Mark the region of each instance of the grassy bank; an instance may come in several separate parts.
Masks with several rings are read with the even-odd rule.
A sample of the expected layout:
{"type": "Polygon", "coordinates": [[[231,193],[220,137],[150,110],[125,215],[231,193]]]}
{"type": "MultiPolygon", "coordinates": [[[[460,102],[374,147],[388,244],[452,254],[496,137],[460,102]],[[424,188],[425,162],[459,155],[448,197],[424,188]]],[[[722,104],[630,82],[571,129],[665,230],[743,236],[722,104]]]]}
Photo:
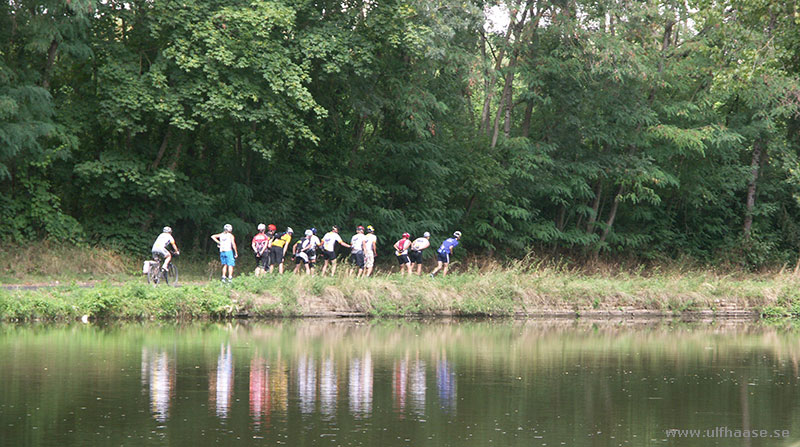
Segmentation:
{"type": "Polygon", "coordinates": [[[396,274],[385,274],[359,279],[342,275],[335,278],[287,274],[262,277],[240,276],[230,286],[214,282],[177,287],[147,286],[141,278],[120,284],[100,283],[93,287],[63,286],[34,290],[3,290],[0,294],[0,314],[4,320],[58,319],[99,318],[127,319],[224,318],[245,315],[257,317],[320,315],[336,313],[360,313],[379,316],[447,315],[493,315],[534,314],[550,312],[574,312],[579,315],[602,311],[617,312],[646,311],[675,315],[693,311],[753,310],[768,316],[800,315],[800,293],[797,282],[789,275],[764,275],[748,277],[716,275],[704,273],[642,275],[638,274],[588,275],[555,268],[524,269],[496,267],[492,269],[473,269],[443,278],[415,277],[409,279],[396,274]]]}

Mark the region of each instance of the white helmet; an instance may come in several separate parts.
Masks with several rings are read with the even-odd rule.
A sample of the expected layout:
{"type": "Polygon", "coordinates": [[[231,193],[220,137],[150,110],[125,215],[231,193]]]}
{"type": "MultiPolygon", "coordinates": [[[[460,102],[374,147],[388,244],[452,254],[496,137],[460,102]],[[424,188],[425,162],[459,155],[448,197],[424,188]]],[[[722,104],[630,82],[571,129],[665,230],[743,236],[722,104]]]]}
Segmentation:
{"type": "Polygon", "coordinates": [[[311,229],[307,229],[305,232],[305,236],[312,236],[313,234],[312,230],[311,229]]]}
{"type": "Polygon", "coordinates": [[[287,227],[286,232],[286,233],[290,233],[293,234],[293,229],[291,227],[287,227]]]}
{"type": "Polygon", "coordinates": [[[265,231],[266,229],[266,225],[262,223],[259,223],[257,227],[258,231],[265,231]]]}
{"type": "Polygon", "coordinates": [[[428,238],[432,235],[430,233],[426,231],[425,233],[424,231],[423,237],[428,238]]]}
{"type": "Polygon", "coordinates": [[[167,226],[164,226],[162,230],[163,233],[171,233],[172,231],[171,227],[167,226]]]}
{"type": "Polygon", "coordinates": [[[225,224],[223,228],[224,228],[224,231],[228,231],[231,232],[233,228],[232,225],[229,224],[225,224]]]}
{"type": "Polygon", "coordinates": [[[453,234],[456,238],[460,238],[462,235],[463,234],[459,231],[455,231],[453,234]]]}

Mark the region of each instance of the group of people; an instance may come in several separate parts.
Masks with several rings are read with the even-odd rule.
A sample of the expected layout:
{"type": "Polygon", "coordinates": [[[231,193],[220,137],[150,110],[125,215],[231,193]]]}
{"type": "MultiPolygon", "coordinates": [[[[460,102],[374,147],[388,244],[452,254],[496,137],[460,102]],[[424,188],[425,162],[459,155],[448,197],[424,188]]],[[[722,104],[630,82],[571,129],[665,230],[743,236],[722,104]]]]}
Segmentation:
{"type": "MultiPolygon", "coordinates": [[[[317,258],[317,251],[321,251],[324,262],[321,273],[325,275],[330,267],[331,277],[336,273],[337,263],[336,244],[350,249],[350,262],[357,267],[357,275],[368,277],[372,275],[377,251],[377,238],[374,227],[370,224],[366,227],[359,225],[349,243],[345,242],[339,234],[340,229],[335,225],[320,239],[315,228],[306,229],[303,237],[295,242],[292,248],[292,254],[295,261],[294,273],[299,273],[302,267],[308,275],[312,274],[317,258]]],[[[255,255],[256,265],[255,275],[259,276],[272,271],[277,264],[279,273],[284,273],[284,261],[293,237],[293,229],[288,226],[284,232],[278,232],[275,225],[258,224],[258,233],[252,238],[251,247],[255,255]]],[[[401,274],[413,275],[416,266],[416,275],[422,275],[423,252],[430,246],[430,232],[425,233],[412,241],[410,233],[405,233],[393,245],[400,268],[401,274]]],[[[232,225],[224,224],[223,231],[210,237],[219,247],[222,266],[222,282],[228,282],[232,280],[235,261],[238,257],[238,251],[232,225]]],[[[430,274],[433,278],[440,270],[443,276],[447,274],[452,254],[462,235],[460,231],[455,231],[451,237],[442,242],[437,251],[437,266],[430,274]]],[[[165,226],[153,245],[152,252],[154,257],[164,258],[162,269],[166,270],[173,254],[166,249],[171,245],[177,255],[179,252],[170,228],[165,226]]]]}

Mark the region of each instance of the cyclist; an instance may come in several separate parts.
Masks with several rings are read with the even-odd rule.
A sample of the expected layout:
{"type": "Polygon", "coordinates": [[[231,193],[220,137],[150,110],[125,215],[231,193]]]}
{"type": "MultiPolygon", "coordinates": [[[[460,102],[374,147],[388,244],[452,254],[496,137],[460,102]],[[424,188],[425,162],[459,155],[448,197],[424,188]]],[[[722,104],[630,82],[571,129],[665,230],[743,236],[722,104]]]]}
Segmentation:
{"type": "Polygon", "coordinates": [[[409,253],[409,258],[411,262],[411,269],[413,272],[414,265],[416,265],[417,271],[416,275],[421,275],[421,272],[423,260],[422,252],[430,246],[430,233],[426,231],[423,235],[423,237],[420,237],[414,240],[411,246],[409,253]]]}
{"type": "Polygon", "coordinates": [[[325,275],[329,262],[331,263],[331,276],[334,276],[337,263],[335,249],[336,243],[349,248],[352,246],[344,242],[339,234],[339,228],[334,225],[331,231],[325,234],[322,240],[323,250],[323,256],[325,260],[321,275],[325,275]]]}
{"type": "Polygon", "coordinates": [[[364,266],[363,240],[365,236],[364,233],[365,230],[363,226],[359,225],[356,229],[356,233],[350,240],[351,250],[350,261],[357,266],[359,271],[357,276],[361,276],[364,266]]]}
{"type": "Polygon", "coordinates": [[[376,255],[376,248],[377,238],[374,233],[375,231],[374,226],[368,225],[366,229],[367,233],[362,243],[364,255],[364,265],[365,269],[363,272],[364,276],[368,277],[372,274],[374,267],[374,262],[376,255]]]}
{"type": "Polygon", "coordinates": [[[277,233],[272,240],[270,246],[270,264],[269,271],[272,272],[275,265],[277,264],[279,269],[279,273],[283,275],[284,269],[283,261],[293,235],[293,230],[291,227],[287,227],[285,233],[278,235],[277,233]]]}
{"type": "Polygon", "coordinates": [[[315,247],[313,239],[315,237],[311,229],[307,229],[304,233],[305,237],[294,244],[293,250],[296,264],[294,271],[296,275],[299,271],[301,263],[305,266],[306,275],[311,275],[310,267],[312,263],[312,256],[314,256],[316,245],[315,247]]]}
{"type": "Polygon", "coordinates": [[[216,243],[220,250],[220,258],[222,265],[222,282],[231,282],[236,258],[238,258],[238,252],[234,236],[232,233],[232,225],[228,224],[225,224],[222,233],[212,235],[211,238],[216,243]],[[228,276],[226,277],[226,271],[228,276]]]}
{"type": "Polygon", "coordinates": [[[259,276],[266,272],[266,267],[269,262],[269,258],[268,245],[270,237],[265,233],[267,226],[262,223],[257,226],[258,232],[253,238],[251,242],[251,247],[255,254],[256,263],[255,276],[259,276]]]}
{"type": "Polygon", "coordinates": [[[166,226],[162,229],[162,233],[158,236],[153,245],[151,251],[155,260],[159,260],[159,257],[164,257],[164,262],[162,268],[163,271],[167,271],[172,255],[167,248],[170,244],[177,255],[180,254],[173,237],[171,227],[166,226]]]}
{"type": "Polygon", "coordinates": [[[410,240],[410,233],[404,233],[401,239],[397,241],[394,245],[395,253],[398,259],[400,266],[400,272],[403,276],[407,271],[410,276],[412,272],[411,269],[411,262],[408,255],[409,249],[412,244],[410,240]]]}
{"type": "Polygon", "coordinates": [[[445,240],[441,245],[437,251],[437,266],[431,274],[430,276],[434,277],[437,272],[443,268],[443,276],[447,275],[450,259],[454,248],[459,244],[459,240],[462,235],[460,231],[455,231],[452,237],[445,240]]]}

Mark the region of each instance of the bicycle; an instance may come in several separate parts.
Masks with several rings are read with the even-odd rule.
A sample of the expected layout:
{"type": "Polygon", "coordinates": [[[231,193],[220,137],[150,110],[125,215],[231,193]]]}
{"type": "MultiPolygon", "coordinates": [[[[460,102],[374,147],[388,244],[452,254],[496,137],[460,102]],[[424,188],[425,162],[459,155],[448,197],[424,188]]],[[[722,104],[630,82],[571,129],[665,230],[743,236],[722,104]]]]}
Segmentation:
{"type": "Polygon", "coordinates": [[[174,263],[175,258],[177,254],[171,251],[173,259],[169,264],[166,273],[161,268],[163,257],[153,253],[153,260],[149,262],[149,267],[147,270],[147,278],[148,284],[158,285],[163,278],[167,285],[177,285],[178,279],[178,270],[174,263]]]}

